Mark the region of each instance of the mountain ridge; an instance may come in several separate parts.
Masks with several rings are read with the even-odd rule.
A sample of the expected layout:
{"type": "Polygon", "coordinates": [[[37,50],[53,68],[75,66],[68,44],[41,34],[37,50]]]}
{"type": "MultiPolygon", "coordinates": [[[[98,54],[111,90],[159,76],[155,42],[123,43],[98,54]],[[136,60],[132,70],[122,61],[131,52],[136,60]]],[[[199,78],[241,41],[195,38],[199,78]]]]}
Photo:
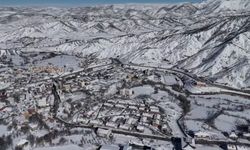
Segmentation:
{"type": "Polygon", "coordinates": [[[121,59],[121,61],[147,65],[162,66],[169,68],[175,67],[184,69],[194,74],[205,77],[211,80],[239,88],[249,87],[250,83],[250,32],[250,11],[248,11],[249,3],[245,0],[235,0],[227,1],[217,0],[212,2],[209,0],[199,4],[185,3],[181,4],[161,5],[109,5],[92,7],[64,8],[0,8],[0,49],[4,55],[6,50],[14,50],[23,52],[30,51],[50,51],[65,53],[71,55],[86,56],[94,54],[100,59],[112,57],[121,59]],[[228,2],[233,4],[238,7],[232,7],[228,2]]]}

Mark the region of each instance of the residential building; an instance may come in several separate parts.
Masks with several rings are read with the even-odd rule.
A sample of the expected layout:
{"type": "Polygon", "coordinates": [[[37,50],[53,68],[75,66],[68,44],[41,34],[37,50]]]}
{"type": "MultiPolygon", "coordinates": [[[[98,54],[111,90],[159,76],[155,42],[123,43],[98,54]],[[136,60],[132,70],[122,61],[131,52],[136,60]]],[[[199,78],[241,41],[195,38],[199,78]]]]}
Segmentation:
{"type": "Polygon", "coordinates": [[[131,125],[127,124],[122,124],[124,125],[120,125],[119,128],[125,130],[131,130],[131,125]]]}
{"type": "Polygon", "coordinates": [[[144,132],[145,128],[144,126],[139,125],[135,128],[140,132],[144,132]]]}
{"type": "Polygon", "coordinates": [[[116,128],[119,126],[114,122],[107,122],[106,125],[107,127],[116,128]]]}
{"type": "Polygon", "coordinates": [[[112,138],[113,136],[113,134],[111,130],[104,129],[98,128],[96,133],[97,133],[98,136],[106,138],[112,138]]]}

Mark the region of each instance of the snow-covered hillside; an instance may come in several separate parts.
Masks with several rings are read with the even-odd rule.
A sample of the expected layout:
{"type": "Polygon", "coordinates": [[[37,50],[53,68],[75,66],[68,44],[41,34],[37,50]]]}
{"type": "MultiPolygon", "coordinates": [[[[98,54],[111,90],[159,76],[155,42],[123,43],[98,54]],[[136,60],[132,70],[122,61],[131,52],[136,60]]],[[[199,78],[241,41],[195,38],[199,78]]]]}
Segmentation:
{"type": "Polygon", "coordinates": [[[199,4],[186,3],[173,5],[148,4],[142,5],[137,4],[97,6],[93,7],[71,8],[12,8],[6,7],[0,8],[0,55],[19,55],[18,51],[26,52],[29,51],[57,51],[72,55],[85,56],[91,55],[100,58],[119,57],[120,61],[155,66],[159,66],[168,68],[175,67],[186,69],[192,73],[209,78],[209,79],[230,85],[238,88],[250,86],[250,0],[209,0],[199,4]]]}

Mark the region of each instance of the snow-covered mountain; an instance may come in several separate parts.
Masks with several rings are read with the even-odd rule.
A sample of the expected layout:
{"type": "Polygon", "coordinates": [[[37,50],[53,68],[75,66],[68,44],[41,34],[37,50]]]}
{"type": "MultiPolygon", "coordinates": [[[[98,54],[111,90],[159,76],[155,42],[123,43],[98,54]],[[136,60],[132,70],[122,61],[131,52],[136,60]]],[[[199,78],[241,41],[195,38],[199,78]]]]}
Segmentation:
{"type": "Polygon", "coordinates": [[[13,51],[17,54],[28,51],[56,51],[81,56],[93,55],[99,58],[119,57],[121,61],[154,66],[183,68],[195,74],[206,77],[215,81],[228,84],[238,88],[250,86],[250,0],[210,0],[197,4],[186,3],[170,5],[164,4],[149,4],[141,5],[137,4],[117,5],[110,5],[76,8],[16,8],[4,7],[0,8],[0,55],[13,54],[7,51],[13,51]]]}

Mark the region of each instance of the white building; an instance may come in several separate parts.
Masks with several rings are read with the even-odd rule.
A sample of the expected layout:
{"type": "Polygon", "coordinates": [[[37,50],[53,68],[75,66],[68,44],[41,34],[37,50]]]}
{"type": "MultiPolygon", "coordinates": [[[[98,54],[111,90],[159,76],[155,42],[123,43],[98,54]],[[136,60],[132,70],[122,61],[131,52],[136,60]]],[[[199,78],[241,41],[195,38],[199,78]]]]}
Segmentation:
{"type": "Polygon", "coordinates": [[[91,117],[94,113],[94,112],[95,111],[91,110],[87,112],[86,115],[87,117],[91,117]]]}
{"type": "Polygon", "coordinates": [[[124,109],[125,107],[126,109],[126,106],[121,104],[116,104],[115,107],[124,109]]]}
{"type": "Polygon", "coordinates": [[[230,133],[232,134],[229,135],[229,137],[233,139],[237,139],[238,137],[234,131],[230,133]]]}
{"type": "Polygon", "coordinates": [[[24,139],[23,139],[19,141],[16,146],[17,147],[23,150],[31,150],[31,148],[28,140],[24,139]]]}
{"type": "Polygon", "coordinates": [[[77,122],[84,124],[88,124],[90,120],[85,118],[79,118],[78,117],[77,122]]]}
{"type": "Polygon", "coordinates": [[[97,135],[101,137],[108,138],[112,138],[113,136],[113,134],[111,130],[104,129],[98,128],[97,131],[97,135]]]}
{"type": "Polygon", "coordinates": [[[48,106],[47,102],[46,97],[44,97],[38,100],[37,101],[37,106],[40,107],[44,107],[48,106]]]}
{"type": "Polygon", "coordinates": [[[156,118],[154,119],[161,120],[161,115],[160,114],[156,114],[154,117],[156,118]]]}
{"type": "Polygon", "coordinates": [[[141,119],[142,122],[145,123],[149,123],[149,121],[147,117],[143,116],[141,119]]]}
{"type": "Polygon", "coordinates": [[[119,126],[114,122],[107,122],[106,125],[107,127],[116,128],[119,126]]]}
{"type": "Polygon", "coordinates": [[[136,124],[138,121],[138,119],[133,118],[129,118],[126,122],[127,124],[132,125],[136,124]]]}
{"type": "Polygon", "coordinates": [[[43,83],[44,84],[40,85],[40,92],[42,92],[46,90],[46,85],[43,83]]]}
{"type": "Polygon", "coordinates": [[[139,109],[135,106],[129,106],[129,109],[132,110],[137,110],[139,109]]]}
{"type": "Polygon", "coordinates": [[[134,93],[135,92],[131,89],[127,89],[125,88],[120,90],[120,94],[126,97],[129,97],[133,95],[134,93]]]}
{"type": "Polygon", "coordinates": [[[89,123],[91,125],[97,126],[101,126],[103,123],[99,120],[90,120],[89,123]]]}
{"type": "Polygon", "coordinates": [[[159,121],[161,120],[156,119],[158,120],[154,120],[153,122],[153,126],[158,127],[159,127],[161,122],[159,121]]]}
{"type": "Polygon", "coordinates": [[[139,132],[144,132],[145,129],[144,126],[139,125],[138,124],[137,129],[139,132]]]}
{"type": "Polygon", "coordinates": [[[113,104],[109,103],[104,103],[104,106],[107,107],[113,107],[113,104]]]}
{"type": "Polygon", "coordinates": [[[145,109],[145,107],[139,107],[139,111],[143,112],[145,109]]]}
{"type": "Polygon", "coordinates": [[[228,144],[227,147],[228,150],[237,150],[237,146],[232,144],[228,144]]]}
{"type": "Polygon", "coordinates": [[[205,132],[200,131],[196,133],[195,132],[195,137],[198,138],[210,138],[210,134],[205,132]]]}
{"type": "Polygon", "coordinates": [[[119,128],[125,130],[131,130],[131,125],[127,124],[122,124],[124,125],[120,125],[119,128]]]}
{"type": "Polygon", "coordinates": [[[143,113],[142,116],[145,117],[149,118],[153,118],[153,114],[145,113],[143,113]]]}
{"type": "Polygon", "coordinates": [[[165,124],[162,126],[162,131],[165,132],[169,131],[169,127],[165,124]]]}

